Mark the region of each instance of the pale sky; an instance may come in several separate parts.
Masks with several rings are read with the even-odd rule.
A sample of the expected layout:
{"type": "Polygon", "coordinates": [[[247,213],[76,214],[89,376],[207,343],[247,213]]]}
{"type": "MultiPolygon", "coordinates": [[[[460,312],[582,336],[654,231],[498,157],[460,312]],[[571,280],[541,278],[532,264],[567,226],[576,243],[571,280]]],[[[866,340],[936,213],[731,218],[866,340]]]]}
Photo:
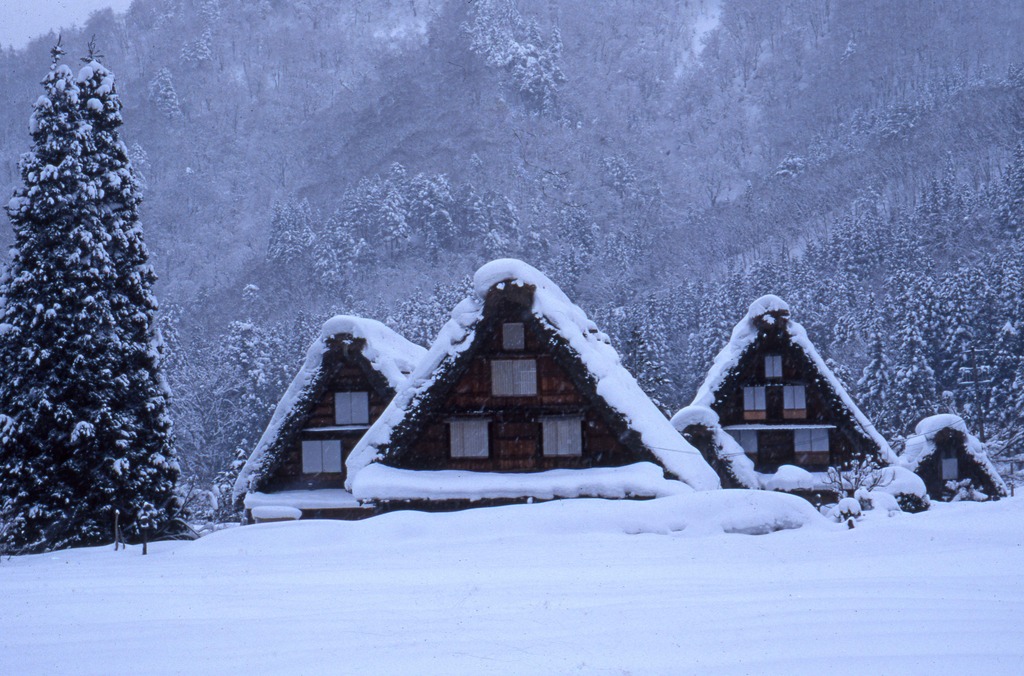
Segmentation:
{"type": "Polygon", "coordinates": [[[0,45],[20,48],[25,46],[31,38],[47,33],[52,27],[55,31],[63,26],[82,25],[92,11],[109,7],[117,11],[124,11],[131,4],[131,0],[0,0],[0,45]]]}

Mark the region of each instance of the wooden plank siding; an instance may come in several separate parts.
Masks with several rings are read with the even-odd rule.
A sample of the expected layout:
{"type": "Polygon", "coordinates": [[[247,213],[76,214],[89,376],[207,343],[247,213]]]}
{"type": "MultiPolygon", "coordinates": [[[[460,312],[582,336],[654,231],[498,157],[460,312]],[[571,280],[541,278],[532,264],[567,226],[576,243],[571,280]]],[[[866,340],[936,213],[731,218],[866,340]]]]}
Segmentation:
{"type": "Polygon", "coordinates": [[[717,393],[714,407],[723,427],[756,423],[768,425],[835,425],[829,432],[829,453],[827,459],[821,454],[795,454],[793,446],[793,431],[758,431],[759,454],[754,459],[757,471],[773,472],[782,464],[795,464],[812,471],[821,471],[830,466],[840,466],[875,451],[857,431],[855,421],[849,412],[834,410],[815,367],[803,350],[790,341],[783,328],[785,320],[780,318],[780,326],[773,330],[761,333],[725,380],[717,393]],[[744,411],[743,390],[745,386],[765,386],[765,412],[744,411]],[[784,385],[805,385],[806,408],[802,409],[784,409],[784,385]],[[774,354],[782,355],[782,378],[768,378],[765,372],[765,356],[774,354]]]}
{"type": "Polygon", "coordinates": [[[513,289],[489,296],[484,318],[477,327],[474,343],[458,367],[453,381],[430,403],[423,424],[404,439],[398,452],[388,455],[387,464],[400,468],[429,470],[450,469],[495,472],[518,472],[620,466],[644,460],[621,439],[594,404],[596,393],[585,394],[580,388],[589,386],[583,365],[566,356],[567,347],[556,350],[556,342],[563,340],[531,314],[532,290],[513,289]],[[533,396],[497,396],[493,394],[491,361],[531,359],[536,361],[537,391],[533,396]],[[485,418],[489,420],[489,456],[485,458],[450,457],[449,421],[457,418],[485,418]],[[577,456],[544,456],[542,419],[555,416],[579,416],[581,421],[582,452],[577,456]],[[501,327],[506,323],[524,324],[523,349],[505,350],[501,327]]]}
{"type": "Polygon", "coordinates": [[[328,350],[324,358],[325,379],[319,397],[310,410],[299,434],[290,439],[278,468],[264,490],[268,492],[300,489],[343,488],[345,476],[345,460],[365,431],[380,415],[390,402],[394,394],[361,353],[359,341],[328,341],[328,350]],[[302,440],[335,439],[341,441],[342,457],[341,473],[304,474],[302,470],[302,440]],[[334,392],[367,391],[369,401],[369,424],[357,426],[347,430],[321,429],[335,427],[334,392]]]}

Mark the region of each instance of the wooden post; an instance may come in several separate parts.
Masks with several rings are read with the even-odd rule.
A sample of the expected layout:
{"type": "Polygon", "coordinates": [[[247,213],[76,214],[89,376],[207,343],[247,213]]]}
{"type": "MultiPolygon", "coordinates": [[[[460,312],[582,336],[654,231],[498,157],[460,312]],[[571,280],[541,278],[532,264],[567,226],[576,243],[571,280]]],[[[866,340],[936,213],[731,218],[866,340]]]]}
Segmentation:
{"type": "Polygon", "coordinates": [[[118,509],[115,509],[114,538],[115,536],[115,551],[119,551],[119,546],[121,541],[120,534],[119,518],[120,512],[118,509]]]}

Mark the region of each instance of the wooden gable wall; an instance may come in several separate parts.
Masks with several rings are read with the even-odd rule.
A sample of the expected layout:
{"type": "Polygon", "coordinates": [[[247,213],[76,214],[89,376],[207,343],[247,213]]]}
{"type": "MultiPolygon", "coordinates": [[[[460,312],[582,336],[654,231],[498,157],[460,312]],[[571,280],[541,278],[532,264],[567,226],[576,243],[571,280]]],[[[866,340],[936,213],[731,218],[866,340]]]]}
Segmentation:
{"type": "Polygon", "coordinates": [[[343,488],[345,476],[345,460],[366,429],[378,418],[394,396],[394,392],[381,374],[377,373],[362,353],[362,341],[339,337],[328,340],[320,378],[314,394],[315,405],[301,413],[300,432],[280,441],[283,445],[281,460],[276,470],[266,483],[265,491],[324,488],[343,488]],[[341,473],[305,474],[302,465],[302,440],[340,440],[342,448],[341,473]],[[334,392],[363,391],[368,392],[369,420],[368,425],[346,426],[352,429],[335,429],[334,392]]]}
{"type": "MultiPolygon", "coordinates": [[[[761,331],[742,357],[739,364],[726,376],[717,392],[713,406],[724,428],[747,425],[780,426],[778,430],[758,430],[759,459],[752,456],[758,471],[775,471],[771,457],[785,457],[793,447],[793,425],[830,425],[828,466],[837,467],[863,457],[877,457],[879,449],[859,432],[856,418],[833,393],[831,385],[819,373],[811,360],[800,347],[793,343],[784,328],[784,320],[777,319],[775,329],[761,331]],[[763,415],[744,410],[744,390],[745,386],[764,386],[766,395],[766,407],[763,415]],[[784,410],[784,385],[805,385],[806,408],[799,412],[784,410]],[[782,377],[769,379],[765,370],[765,357],[779,354],[782,358],[782,377]]],[[[813,471],[823,471],[827,466],[815,460],[805,460],[793,454],[791,463],[813,471]]]]}
{"type": "Polygon", "coordinates": [[[605,416],[593,402],[597,394],[584,392],[587,381],[583,366],[565,357],[566,347],[558,348],[559,337],[531,314],[532,290],[512,287],[500,293],[492,291],[485,306],[484,318],[477,327],[474,344],[458,357],[452,382],[441,393],[424,401],[424,423],[387,456],[387,463],[400,468],[429,470],[448,469],[505,472],[521,472],[553,469],[619,466],[650,459],[630,449],[608,423],[605,416]],[[495,396],[493,392],[491,362],[495,359],[530,359],[536,361],[537,391],[534,396],[495,396]],[[577,456],[544,456],[542,444],[543,434],[542,418],[556,416],[581,416],[582,454],[577,456]],[[485,458],[451,457],[450,420],[482,417],[490,421],[488,427],[489,456],[485,458]],[[523,323],[525,332],[523,350],[506,350],[503,345],[502,328],[504,323],[523,323]]]}

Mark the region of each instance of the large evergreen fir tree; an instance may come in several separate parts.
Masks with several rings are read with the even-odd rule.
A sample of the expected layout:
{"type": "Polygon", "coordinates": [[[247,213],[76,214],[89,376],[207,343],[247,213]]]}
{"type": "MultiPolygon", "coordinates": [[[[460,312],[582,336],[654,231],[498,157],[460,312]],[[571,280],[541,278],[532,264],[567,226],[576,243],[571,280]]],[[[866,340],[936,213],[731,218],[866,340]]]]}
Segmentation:
{"type": "Polygon", "coordinates": [[[93,48],[77,78],[59,60],[63,52],[58,46],[31,119],[33,151],[22,158],[21,169],[23,184],[7,208],[15,234],[12,262],[0,289],[4,302],[0,339],[0,359],[6,367],[0,387],[0,502],[6,523],[0,545],[10,550],[35,551],[111,541],[116,513],[127,537],[157,534],[172,529],[177,507],[174,490],[178,472],[167,413],[169,393],[160,371],[162,345],[153,323],[157,305],[151,290],[155,277],[149,265],[138,219],[139,194],[125,146],[119,139],[120,105],[112,74],[97,61],[93,48]],[[139,523],[149,524],[144,534],[139,523]]]}

